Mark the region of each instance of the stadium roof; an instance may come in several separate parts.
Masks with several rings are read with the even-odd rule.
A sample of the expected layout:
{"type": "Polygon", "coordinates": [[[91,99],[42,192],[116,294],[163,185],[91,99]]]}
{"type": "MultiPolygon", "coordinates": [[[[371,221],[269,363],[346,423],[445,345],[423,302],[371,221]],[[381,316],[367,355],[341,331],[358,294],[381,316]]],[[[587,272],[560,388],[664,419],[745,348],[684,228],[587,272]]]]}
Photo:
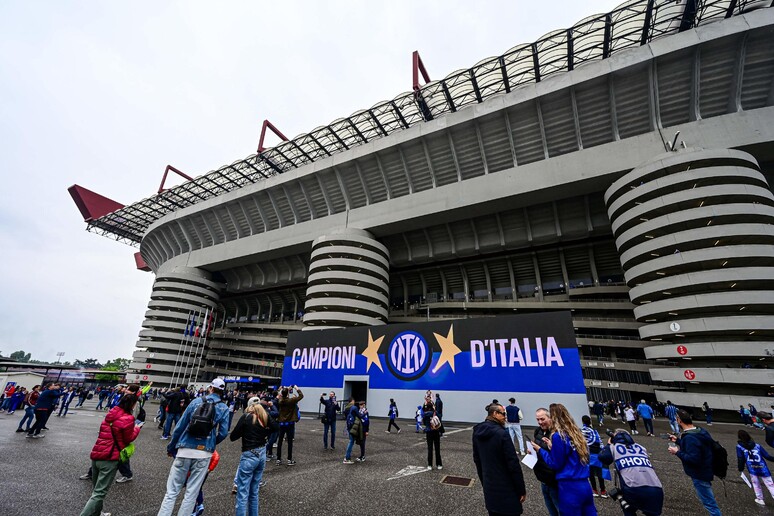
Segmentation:
{"type": "Polygon", "coordinates": [[[553,31],[534,42],[513,47],[500,56],[483,59],[470,68],[456,71],[442,79],[419,86],[417,79],[417,65],[424,69],[414,55],[414,90],[337,120],[268,149],[259,149],[258,153],[220,168],[130,205],[123,206],[76,185],[69,189],[87,224],[87,230],[136,246],[150,225],[165,215],[200,202],[385,136],[389,134],[458,110],[496,95],[507,93],[523,84],[538,82],[552,75],[572,70],[584,62],[606,58],[619,51],[644,44],[663,36],[684,31],[705,23],[716,21],[758,8],[771,7],[771,0],[629,0],[608,13],[589,16],[570,28],[553,31]]]}

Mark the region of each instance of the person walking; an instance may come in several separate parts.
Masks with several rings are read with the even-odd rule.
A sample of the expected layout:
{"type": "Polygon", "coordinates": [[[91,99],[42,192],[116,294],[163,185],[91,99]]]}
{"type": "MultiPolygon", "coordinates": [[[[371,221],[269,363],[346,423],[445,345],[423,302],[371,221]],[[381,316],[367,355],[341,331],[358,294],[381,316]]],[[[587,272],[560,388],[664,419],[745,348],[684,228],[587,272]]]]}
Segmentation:
{"type": "Polygon", "coordinates": [[[512,437],[505,427],[507,412],[500,404],[490,404],[487,409],[487,417],[483,422],[474,426],[472,439],[473,449],[473,457],[479,479],[483,489],[486,508],[490,516],[499,515],[519,515],[523,513],[522,505],[526,497],[526,487],[512,437]]]}
{"type": "Polygon", "coordinates": [[[603,477],[602,470],[603,465],[599,460],[598,454],[601,452],[601,439],[599,433],[592,427],[591,418],[585,415],[581,417],[583,425],[581,430],[588,446],[590,455],[589,464],[590,475],[589,478],[591,484],[593,496],[596,497],[608,498],[603,477]],[[597,482],[599,482],[599,491],[597,488],[597,482]]]}
{"type": "Polygon", "coordinates": [[[276,465],[282,465],[282,450],[284,438],[287,437],[287,465],[292,466],[297,463],[293,458],[293,443],[295,435],[295,425],[299,421],[298,404],[304,396],[301,390],[296,386],[282,388],[281,397],[279,401],[279,425],[280,427],[277,444],[277,456],[276,465]],[[296,394],[291,396],[294,390],[296,394]]]}
{"type": "Polygon", "coordinates": [[[427,447],[427,469],[433,469],[433,452],[434,450],[436,468],[439,470],[443,469],[440,446],[442,423],[441,419],[437,415],[431,402],[425,408],[423,415],[423,424],[425,428],[427,447]]]}
{"type": "Polygon", "coordinates": [[[330,431],[330,448],[335,451],[335,444],[336,422],[337,413],[340,409],[340,406],[336,399],[335,393],[332,390],[328,395],[326,400],[324,392],[321,396],[320,401],[324,406],[323,425],[323,439],[324,449],[328,450],[328,436],[330,431]]]}
{"type": "Polygon", "coordinates": [[[401,430],[399,426],[397,425],[396,420],[399,416],[399,412],[395,400],[391,398],[390,403],[388,410],[389,424],[386,433],[391,433],[391,429],[393,426],[397,429],[397,433],[400,433],[401,430]]]}
{"type": "Polygon", "coordinates": [[[117,406],[110,410],[100,425],[98,436],[90,455],[92,463],[93,479],[93,490],[89,499],[81,512],[79,516],[95,516],[106,515],[102,511],[104,500],[116,475],[120,458],[120,452],[136,439],[140,432],[142,424],[135,424],[135,419],[132,412],[137,402],[137,397],[133,395],[128,395],[123,397],[117,406]]]}
{"type": "Polygon", "coordinates": [[[599,455],[600,462],[606,467],[612,463],[617,471],[618,479],[623,498],[630,505],[630,509],[624,509],[624,516],[636,516],[638,509],[646,516],[661,516],[664,497],[662,485],[653,467],[647,450],[641,445],[636,443],[628,432],[623,429],[616,429],[613,436],[608,439],[607,445],[602,448],[599,455]]]}
{"type": "Polygon", "coordinates": [[[505,408],[507,415],[507,421],[505,425],[514,444],[518,443],[519,451],[520,455],[525,455],[523,438],[521,426],[521,422],[523,418],[523,413],[519,407],[515,404],[516,400],[512,396],[509,400],[509,405],[505,408]]]}
{"type": "Polygon", "coordinates": [[[556,472],[556,478],[559,485],[559,511],[562,516],[596,516],[597,512],[594,503],[591,487],[588,481],[589,475],[589,450],[583,435],[564,405],[555,403],[549,406],[550,414],[553,426],[553,433],[550,439],[543,438],[548,450],[541,448],[537,443],[533,443],[533,447],[541,456],[548,466],[556,472]]]}
{"type": "Polygon", "coordinates": [[[678,408],[669,400],[667,400],[667,404],[664,409],[664,415],[668,418],[672,432],[676,434],[680,432],[679,426],[677,423],[677,416],[678,408]]]}
{"type": "Polygon", "coordinates": [[[41,438],[46,437],[40,432],[44,428],[50,416],[57,399],[61,394],[60,385],[56,383],[50,383],[42,393],[38,397],[35,407],[35,422],[26,435],[27,438],[41,438]]]}
{"type": "Polygon", "coordinates": [[[642,419],[648,436],[653,436],[653,420],[654,412],[652,408],[643,399],[637,407],[637,412],[642,419]]]}
{"type": "Polygon", "coordinates": [[[671,436],[672,443],[667,450],[681,460],[685,474],[691,477],[697,496],[707,511],[712,516],[721,516],[721,512],[718,506],[711,484],[714,476],[713,471],[713,441],[711,435],[705,430],[694,426],[690,414],[682,409],[677,412],[677,421],[681,431],[680,436],[671,436]]]}
{"type": "Polygon", "coordinates": [[[186,397],[181,388],[176,388],[165,395],[167,400],[166,417],[161,438],[163,440],[169,439],[173,424],[176,424],[179,420],[183,411],[186,397]]]}
{"type": "Polygon", "coordinates": [[[24,401],[25,413],[20,422],[16,431],[17,433],[25,432],[29,432],[31,426],[33,422],[35,413],[35,408],[40,392],[40,385],[35,385],[32,390],[26,394],[24,401]]]}
{"type": "Polygon", "coordinates": [[[738,471],[742,472],[746,466],[750,475],[750,479],[755,493],[755,502],[759,505],[764,506],[765,504],[763,491],[761,485],[761,481],[765,485],[772,497],[774,497],[774,481],[772,481],[771,473],[765,461],[766,460],[774,462],[774,458],[761,446],[755,443],[747,431],[740,429],[738,432],[738,443],[736,448],[738,463],[738,471]]]}
{"type": "Polygon", "coordinates": [[[237,487],[236,500],[236,516],[259,516],[259,492],[266,461],[266,440],[273,430],[272,426],[277,426],[277,422],[272,422],[258,397],[252,397],[248,402],[245,412],[240,418],[230,436],[232,442],[241,439],[241,455],[235,481],[237,487]]]}
{"type": "Polygon", "coordinates": [[[626,405],[626,407],[624,410],[626,420],[628,424],[633,435],[637,435],[638,433],[636,423],[636,415],[634,409],[630,405],[626,405]]]}
{"type": "MultiPolygon", "coordinates": [[[[559,516],[559,498],[558,485],[555,471],[549,467],[543,459],[540,453],[536,453],[537,458],[537,462],[533,469],[536,477],[540,482],[545,505],[550,516],[559,516]]],[[[553,432],[553,423],[550,416],[549,410],[545,408],[538,408],[535,415],[538,426],[533,433],[534,442],[544,450],[549,450],[548,443],[553,432]]],[[[528,453],[535,453],[532,451],[528,449],[528,453]]]]}
{"type": "Polygon", "coordinates": [[[702,409],[705,415],[706,422],[708,426],[712,426],[712,422],[713,420],[712,418],[713,410],[709,407],[708,402],[705,401],[702,406],[702,409]]]}
{"type": "Polygon", "coordinates": [[[61,403],[59,411],[56,417],[66,417],[69,410],[69,407],[76,394],[74,387],[70,387],[68,391],[63,392],[61,399],[61,403]]]}
{"type": "Polygon", "coordinates": [[[593,411],[598,421],[598,426],[603,426],[604,415],[605,405],[601,402],[596,402],[593,407],[593,411]]]}
{"type": "Polygon", "coordinates": [[[423,419],[423,415],[422,406],[420,405],[421,406],[417,406],[417,409],[415,413],[415,433],[423,432],[424,428],[422,424],[423,419]]]}
{"type": "Polygon", "coordinates": [[[190,403],[177,424],[167,447],[167,454],[174,459],[167,481],[166,491],[157,516],[171,516],[177,498],[183,486],[187,485],[185,495],[178,512],[178,516],[191,516],[196,503],[196,499],[207,473],[211,459],[217,445],[228,436],[228,410],[221,400],[225,386],[223,378],[216,378],[211,382],[206,397],[197,398],[190,403]]]}

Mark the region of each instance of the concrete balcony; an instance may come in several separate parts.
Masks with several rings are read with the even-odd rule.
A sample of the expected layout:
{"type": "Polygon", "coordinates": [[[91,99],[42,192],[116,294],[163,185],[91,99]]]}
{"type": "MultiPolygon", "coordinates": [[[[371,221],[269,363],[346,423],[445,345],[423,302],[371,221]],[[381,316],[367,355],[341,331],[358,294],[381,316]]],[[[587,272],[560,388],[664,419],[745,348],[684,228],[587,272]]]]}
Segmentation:
{"type": "Polygon", "coordinates": [[[733,357],[740,358],[756,358],[774,356],[774,341],[734,341],[730,342],[697,342],[684,344],[676,343],[646,347],[645,354],[648,359],[677,358],[733,357]]]}
{"type": "Polygon", "coordinates": [[[679,368],[658,368],[650,369],[651,378],[655,381],[690,383],[723,383],[767,386],[774,386],[774,369],[730,368],[691,368],[689,364],[679,368]]]}

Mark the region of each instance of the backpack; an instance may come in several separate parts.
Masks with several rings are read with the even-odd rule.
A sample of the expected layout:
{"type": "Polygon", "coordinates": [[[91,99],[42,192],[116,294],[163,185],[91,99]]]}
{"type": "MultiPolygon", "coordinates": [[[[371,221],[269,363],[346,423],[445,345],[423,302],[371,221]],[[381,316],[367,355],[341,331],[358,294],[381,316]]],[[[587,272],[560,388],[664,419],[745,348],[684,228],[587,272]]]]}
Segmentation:
{"type": "Polygon", "coordinates": [[[354,407],[353,407],[347,412],[346,423],[347,429],[350,430],[354,424],[355,422],[356,417],[354,412],[353,411],[354,407]]]}
{"type": "Polygon", "coordinates": [[[221,401],[215,402],[208,400],[204,400],[192,413],[190,422],[187,431],[192,437],[199,438],[205,438],[209,436],[215,426],[216,406],[221,401]]]}
{"type": "Polygon", "coordinates": [[[435,413],[431,418],[430,421],[430,428],[433,430],[439,430],[441,426],[441,422],[439,418],[435,413]]]}
{"type": "Polygon", "coordinates": [[[728,467],[728,455],[726,450],[716,440],[712,440],[711,448],[712,452],[712,470],[714,475],[722,480],[726,479],[728,467]]]}

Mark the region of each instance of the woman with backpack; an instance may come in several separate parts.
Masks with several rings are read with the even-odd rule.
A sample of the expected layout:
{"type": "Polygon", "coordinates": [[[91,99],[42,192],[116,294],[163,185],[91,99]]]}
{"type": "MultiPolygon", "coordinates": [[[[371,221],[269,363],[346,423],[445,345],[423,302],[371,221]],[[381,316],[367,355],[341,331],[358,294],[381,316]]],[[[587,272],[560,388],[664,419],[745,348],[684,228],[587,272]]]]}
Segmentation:
{"type": "Polygon", "coordinates": [[[355,443],[359,444],[360,450],[360,457],[356,459],[359,462],[365,462],[365,447],[370,425],[369,420],[369,415],[366,406],[365,401],[360,401],[349,409],[347,416],[347,425],[349,436],[349,442],[345,454],[344,464],[353,464],[351,457],[351,453],[355,443]]]}
{"type": "Polygon", "coordinates": [[[93,492],[79,516],[100,516],[106,495],[115,478],[121,456],[121,451],[128,447],[137,437],[143,424],[135,424],[133,410],[137,402],[137,395],[130,394],[122,397],[118,404],[109,411],[100,425],[98,437],[90,455],[92,462],[93,480],[93,492]]]}
{"type": "Polygon", "coordinates": [[[236,516],[257,516],[259,512],[259,489],[266,463],[266,445],[267,439],[278,427],[277,423],[271,420],[262,405],[259,397],[254,397],[249,400],[245,412],[240,418],[230,436],[231,442],[242,439],[242,452],[235,481],[237,487],[236,500],[236,516]]]}

